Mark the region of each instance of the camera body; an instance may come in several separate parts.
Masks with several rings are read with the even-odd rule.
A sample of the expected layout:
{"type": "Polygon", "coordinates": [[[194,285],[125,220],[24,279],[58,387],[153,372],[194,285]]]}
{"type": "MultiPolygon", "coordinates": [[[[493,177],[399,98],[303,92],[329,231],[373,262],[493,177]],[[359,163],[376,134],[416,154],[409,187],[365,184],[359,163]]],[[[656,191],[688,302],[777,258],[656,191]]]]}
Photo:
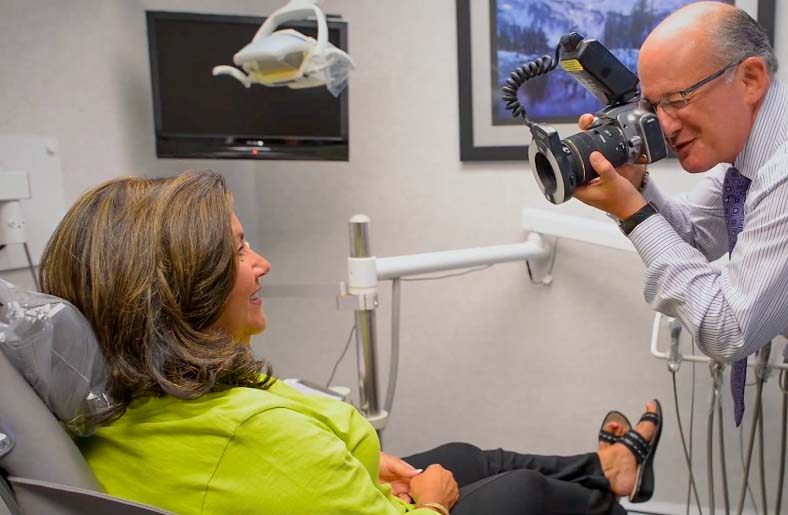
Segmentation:
{"type": "Polygon", "coordinates": [[[572,197],[577,186],[584,184],[598,176],[590,165],[589,156],[594,151],[600,151],[615,168],[628,163],[657,161],[667,156],[667,149],[659,121],[649,104],[641,100],[637,77],[596,40],[584,38],[575,32],[561,38],[561,66],[606,105],[596,113],[596,120],[590,128],[562,140],[553,126],[535,123],[531,125],[532,141],[529,147],[529,157],[534,177],[547,200],[555,204],[563,203],[572,197]]]}

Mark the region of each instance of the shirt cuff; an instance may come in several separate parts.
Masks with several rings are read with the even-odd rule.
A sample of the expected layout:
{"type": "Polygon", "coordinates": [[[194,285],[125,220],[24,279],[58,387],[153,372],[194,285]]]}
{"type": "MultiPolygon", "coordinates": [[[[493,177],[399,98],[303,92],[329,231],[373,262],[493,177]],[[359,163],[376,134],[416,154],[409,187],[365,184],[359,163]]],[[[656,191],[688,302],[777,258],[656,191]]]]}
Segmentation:
{"type": "Polygon", "coordinates": [[[652,265],[657,258],[675,246],[685,243],[668,222],[662,215],[658,214],[648,218],[644,221],[636,226],[634,230],[630,233],[629,238],[642,258],[647,267],[652,265]]]}

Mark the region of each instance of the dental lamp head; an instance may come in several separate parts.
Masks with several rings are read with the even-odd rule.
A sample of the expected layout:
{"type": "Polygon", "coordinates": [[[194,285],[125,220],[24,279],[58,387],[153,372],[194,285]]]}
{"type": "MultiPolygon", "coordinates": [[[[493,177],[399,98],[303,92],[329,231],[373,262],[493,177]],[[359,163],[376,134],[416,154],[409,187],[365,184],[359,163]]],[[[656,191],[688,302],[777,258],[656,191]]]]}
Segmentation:
{"type": "Polygon", "coordinates": [[[322,0],[293,0],[272,14],[262,25],[251,42],[235,54],[233,60],[243,71],[231,66],[224,65],[213,67],[213,76],[229,75],[237,79],[247,88],[256,83],[271,87],[285,86],[296,89],[324,86],[336,97],[346,88],[348,74],[354,67],[351,57],[328,41],[328,30],[325,15],[318,6],[322,0]],[[312,16],[316,18],[318,30],[316,40],[292,29],[274,30],[286,22],[305,19],[312,16]]]}

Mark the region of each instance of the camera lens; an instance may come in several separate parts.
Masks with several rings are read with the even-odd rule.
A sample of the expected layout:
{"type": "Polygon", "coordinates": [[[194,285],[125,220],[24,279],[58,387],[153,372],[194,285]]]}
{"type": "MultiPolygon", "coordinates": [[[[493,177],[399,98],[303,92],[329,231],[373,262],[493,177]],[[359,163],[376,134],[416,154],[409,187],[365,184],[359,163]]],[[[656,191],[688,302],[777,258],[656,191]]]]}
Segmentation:
{"type": "Polygon", "coordinates": [[[559,204],[571,198],[573,194],[576,180],[577,164],[572,152],[560,138],[558,133],[553,127],[541,124],[535,124],[532,128],[532,140],[529,146],[529,157],[532,172],[541,191],[550,203],[559,204]]]}
{"type": "Polygon", "coordinates": [[[533,166],[534,166],[538,175],[544,194],[551,196],[556,192],[557,181],[556,180],[556,172],[548,159],[541,151],[535,154],[533,166]]]}
{"type": "Polygon", "coordinates": [[[572,152],[573,160],[577,165],[576,185],[584,184],[597,177],[598,175],[591,165],[589,160],[591,152],[598,151],[610,161],[615,168],[628,161],[628,153],[623,132],[619,127],[612,125],[606,125],[601,127],[578,133],[567,138],[563,141],[572,152]]]}
{"type": "Polygon", "coordinates": [[[598,176],[589,161],[590,154],[595,151],[599,151],[616,167],[626,163],[629,158],[624,134],[621,128],[612,123],[586,131],[580,132],[560,141],[554,128],[543,125],[535,125],[532,129],[533,138],[529,150],[529,157],[534,175],[541,190],[549,201],[558,205],[572,198],[576,186],[584,184],[598,176]]]}

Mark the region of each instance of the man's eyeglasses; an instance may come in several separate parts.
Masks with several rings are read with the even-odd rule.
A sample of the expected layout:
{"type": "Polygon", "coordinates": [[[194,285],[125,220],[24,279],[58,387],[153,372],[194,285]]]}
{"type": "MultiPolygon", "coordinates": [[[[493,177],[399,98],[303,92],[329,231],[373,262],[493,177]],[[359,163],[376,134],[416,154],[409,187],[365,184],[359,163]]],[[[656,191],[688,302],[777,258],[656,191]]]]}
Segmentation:
{"type": "Polygon", "coordinates": [[[687,106],[692,96],[697,90],[721,76],[729,70],[739,65],[743,61],[739,60],[731,63],[720,69],[696,83],[681,91],[669,94],[664,96],[655,103],[650,103],[655,112],[661,107],[666,114],[671,117],[675,117],[678,110],[687,106]]]}

